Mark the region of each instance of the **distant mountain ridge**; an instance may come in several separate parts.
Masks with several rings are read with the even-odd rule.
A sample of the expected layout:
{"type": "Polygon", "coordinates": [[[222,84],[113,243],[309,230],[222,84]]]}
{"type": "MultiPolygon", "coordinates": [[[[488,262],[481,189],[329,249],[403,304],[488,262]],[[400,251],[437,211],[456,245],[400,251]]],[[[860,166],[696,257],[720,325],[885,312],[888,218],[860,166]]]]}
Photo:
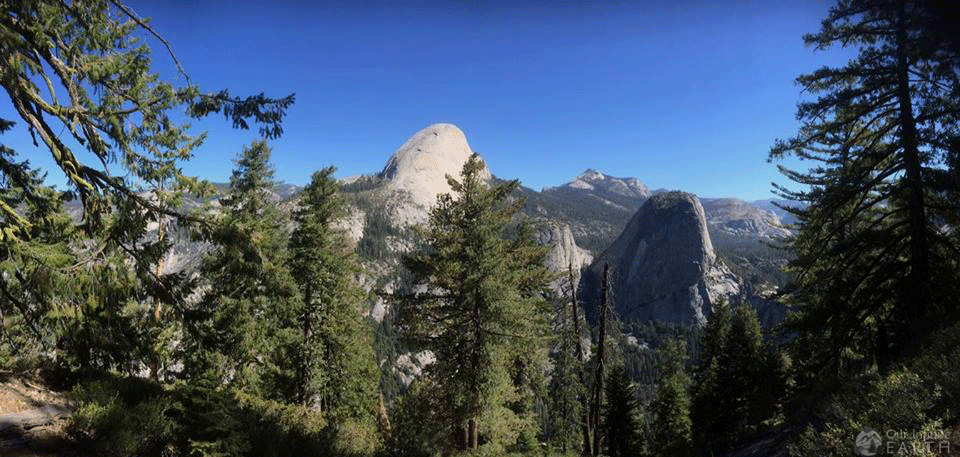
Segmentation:
{"type": "Polygon", "coordinates": [[[734,235],[755,236],[765,238],[784,238],[791,235],[791,231],[784,227],[778,214],[770,209],[762,208],[748,202],[733,198],[702,198],[701,202],[707,215],[707,223],[716,231],[720,231],[734,235]]]}
{"type": "MultiPolygon", "coordinates": [[[[381,172],[342,180],[342,189],[348,205],[346,216],[338,223],[357,244],[358,252],[367,259],[371,277],[364,282],[370,290],[398,286],[399,256],[416,246],[414,236],[409,226],[426,222],[429,209],[440,193],[451,192],[445,177],[457,177],[463,164],[473,152],[461,130],[452,124],[433,124],[417,132],[402,144],[388,159],[381,172]]],[[[541,227],[536,239],[551,248],[548,264],[554,271],[563,272],[572,264],[577,270],[607,252],[624,233],[645,203],[665,192],[653,192],[638,178],[613,176],[595,169],[587,169],[568,183],[538,191],[522,187],[518,189],[517,196],[526,198],[522,212],[541,227]]],[[[778,211],[736,199],[699,199],[691,195],[703,216],[703,225],[706,235],[711,259],[722,258],[737,272],[763,273],[777,268],[779,260],[758,259],[754,246],[761,246],[760,240],[787,236],[791,233],[780,225],[778,211]]],[[[297,205],[299,186],[279,182],[271,191],[271,197],[290,212],[297,205]]],[[[169,265],[190,266],[198,261],[190,255],[203,253],[202,246],[185,244],[173,254],[179,258],[169,265]]],[[[379,320],[386,312],[385,303],[378,303],[379,310],[373,313],[379,320]]],[[[216,186],[223,196],[230,188],[225,183],[216,186]]],[[[647,216],[646,226],[656,223],[656,216],[647,216]]],[[[496,181],[488,169],[484,176],[496,181]]],[[[662,249],[663,255],[670,255],[671,249],[662,249]]],[[[720,260],[700,263],[714,265],[720,260]]],[[[683,322],[690,322],[689,316],[684,315],[683,322]]]]}
{"type": "MultiPolygon", "coordinates": [[[[620,178],[609,175],[594,169],[587,169],[573,180],[560,186],[562,187],[600,191],[627,197],[642,198],[646,198],[650,196],[651,192],[644,183],[637,178],[620,178]]],[[[554,188],[545,188],[541,191],[546,192],[556,189],[554,188]]]]}
{"type": "MultiPolygon", "coordinates": [[[[545,266],[562,275],[551,286],[559,297],[569,292],[566,270],[572,266],[587,316],[596,309],[594,298],[599,286],[599,269],[608,262],[614,270],[611,287],[618,314],[633,324],[652,320],[680,326],[701,326],[716,300],[725,297],[736,303],[750,303],[757,307],[768,326],[783,318],[782,308],[751,291],[775,289],[779,282],[770,280],[771,272],[778,272],[783,260],[761,242],[790,233],[778,225],[783,210],[769,208],[770,202],[750,203],[735,199],[701,199],[684,192],[651,191],[640,179],[617,177],[589,168],[568,183],[538,191],[520,186],[511,198],[525,198],[522,213],[535,227],[534,239],[549,248],[545,266]]],[[[430,208],[439,194],[450,192],[447,176],[458,178],[463,165],[473,152],[461,130],[450,124],[434,124],[418,131],[390,155],[381,171],[340,180],[347,213],[337,223],[354,243],[365,270],[357,278],[369,295],[364,312],[375,324],[375,340],[387,393],[399,391],[433,361],[432,355],[404,345],[397,336],[388,294],[411,287],[401,264],[402,255],[416,249],[419,242],[413,225],[427,223],[430,208]]],[[[180,237],[166,260],[165,271],[194,271],[210,246],[180,237]]],[[[282,211],[289,214],[298,206],[300,186],[278,182],[270,191],[270,199],[279,202],[282,211]]],[[[213,211],[220,211],[220,198],[229,194],[229,184],[215,184],[218,195],[205,199],[213,211]]],[[[491,184],[501,182],[486,168],[483,174],[491,184]]],[[[186,206],[195,207],[202,201],[189,200],[186,206]]],[[[636,340],[643,335],[628,335],[636,340]]]]}

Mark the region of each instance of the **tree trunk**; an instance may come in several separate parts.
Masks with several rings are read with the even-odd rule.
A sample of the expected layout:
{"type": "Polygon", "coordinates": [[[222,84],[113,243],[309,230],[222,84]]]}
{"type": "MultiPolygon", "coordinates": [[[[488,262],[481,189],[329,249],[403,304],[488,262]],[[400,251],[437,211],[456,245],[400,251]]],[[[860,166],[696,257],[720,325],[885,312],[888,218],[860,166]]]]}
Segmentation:
{"type": "Polygon", "coordinates": [[[929,249],[927,236],[922,167],[919,151],[917,127],[913,112],[909,76],[909,63],[905,4],[901,3],[898,16],[897,35],[897,98],[899,106],[900,139],[903,150],[904,175],[910,241],[909,272],[905,299],[900,302],[896,313],[896,336],[899,347],[897,352],[901,352],[916,339],[909,336],[916,333],[915,325],[928,311],[926,283],[929,275],[929,249]]]}
{"type": "Polygon", "coordinates": [[[593,432],[593,444],[592,449],[594,457],[600,455],[601,435],[600,418],[601,414],[600,410],[602,402],[604,369],[604,357],[607,305],[607,296],[608,264],[604,264],[603,275],[601,281],[601,294],[598,312],[599,318],[599,330],[597,360],[593,399],[593,406],[592,410],[593,420],[592,424],[593,432]]]}
{"type": "MultiPolygon", "coordinates": [[[[572,262],[568,267],[568,273],[571,290],[571,306],[574,329],[576,337],[575,346],[575,351],[578,362],[583,365],[584,353],[581,341],[581,332],[579,323],[577,292],[577,285],[574,279],[572,262]]],[[[589,403],[585,393],[581,397],[581,418],[580,416],[583,442],[583,449],[585,454],[592,455],[592,442],[589,412],[589,403]]],[[[585,389],[586,384],[585,365],[578,372],[581,384],[585,389]]]]}
{"type": "MultiPolygon", "coordinates": [[[[482,362],[481,352],[484,342],[481,314],[481,310],[483,302],[483,297],[478,291],[475,296],[474,315],[473,319],[476,345],[473,355],[474,361],[474,370],[480,370],[482,362]]],[[[478,445],[479,424],[475,409],[474,414],[468,421],[467,429],[468,433],[467,449],[476,449],[478,445]]],[[[478,380],[479,376],[474,372],[473,379],[473,407],[477,409],[480,402],[480,398],[482,390],[478,380]]]]}
{"type": "Polygon", "coordinates": [[[299,390],[300,403],[308,407],[311,400],[309,389],[310,382],[309,378],[310,366],[314,361],[314,350],[312,338],[312,287],[308,285],[304,293],[304,307],[301,324],[302,336],[306,353],[301,355],[299,370],[299,378],[300,383],[299,390]]]}
{"type": "Polygon", "coordinates": [[[472,417],[469,422],[468,426],[469,430],[469,442],[468,449],[474,450],[478,448],[478,438],[479,434],[478,425],[478,421],[477,417],[472,417]]]}

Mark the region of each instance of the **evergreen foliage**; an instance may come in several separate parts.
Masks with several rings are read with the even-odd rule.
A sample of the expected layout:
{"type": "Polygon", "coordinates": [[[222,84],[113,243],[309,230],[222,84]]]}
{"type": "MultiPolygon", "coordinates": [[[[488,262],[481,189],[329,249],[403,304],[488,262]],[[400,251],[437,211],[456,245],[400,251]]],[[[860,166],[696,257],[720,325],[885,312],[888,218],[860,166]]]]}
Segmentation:
{"type": "Polygon", "coordinates": [[[1,3],[0,32],[3,37],[4,75],[0,80],[18,120],[0,118],[0,134],[23,124],[38,146],[47,149],[67,180],[67,191],[59,192],[43,184],[40,175],[7,146],[0,146],[0,180],[2,184],[0,257],[4,272],[0,277],[4,321],[18,324],[7,332],[9,341],[26,346],[35,345],[64,365],[87,370],[111,369],[133,373],[146,363],[154,375],[169,355],[169,343],[180,328],[165,317],[166,309],[181,310],[192,285],[183,277],[165,272],[161,264],[171,244],[163,231],[203,221],[180,210],[183,194],[203,194],[209,187],[181,172],[180,164],[189,159],[204,135],[190,135],[187,124],[173,121],[183,110],[194,119],[221,112],[238,127],[246,128],[253,119],[267,136],[280,136],[280,121],[294,96],[274,100],[262,96],[237,98],[224,91],[214,94],[203,93],[193,83],[177,88],[151,71],[151,51],[139,35],[149,35],[166,45],[166,41],[128,7],[116,1],[64,2],[34,0],[1,3]],[[65,215],[63,204],[79,196],[81,223],[65,215]],[[92,160],[81,160],[86,152],[92,160]]]}
{"type": "MultiPolygon", "coordinates": [[[[203,140],[203,136],[189,136],[186,124],[177,124],[171,119],[173,110],[185,110],[190,117],[198,118],[214,113],[223,113],[238,128],[248,128],[250,118],[261,125],[261,134],[277,138],[282,132],[280,121],[294,96],[273,100],[261,95],[245,98],[234,98],[226,91],[205,95],[193,84],[175,88],[150,71],[151,51],[137,33],[147,33],[167,44],[145,21],[120,2],[99,0],[72,4],[45,0],[31,0],[20,2],[4,2],[0,25],[4,35],[5,75],[0,83],[9,96],[14,108],[34,137],[47,147],[71,186],[83,202],[84,218],[90,228],[103,226],[101,217],[113,211],[112,205],[126,200],[152,213],[171,212],[165,202],[152,202],[134,191],[128,177],[109,174],[106,164],[116,162],[135,179],[151,182],[168,181],[175,185],[174,191],[197,191],[198,181],[181,174],[176,162],[190,158],[191,150],[203,140]],[[97,167],[81,162],[74,150],[58,133],[61,129],[101,163],[97,167]]],[[[5,207],[4,239],[20,239],[30,224],[11,207],[5,207]]],[[[9,127],[13,120],[0,118],[0,124],[9,127]]],[[[4,159],[0,168],[6,169],[14,163],[4,159]]]]}
{"type": "Polygon", "coordinates": [[[611,457],[632,457],[644,454],[640,415],[640,410],[636,393],[631,382],[622,366],[615,366],[610,371],[606,388],[606,405],[604,413],[604,429],[607,454],[611,457]]]}
{"type": "Polygon", "coordinates": [[[678,340],[668,340],[662,348],[663,356],[659,386],[656,396],[650,408],[654,417],[652,425],[650,450],[653,456],[685,456],[692,454],[692,425],[690,417],[690,400],[688,392],[690,381],[685,369],[687,355],[685,345],[678,340]]]}
{"type": "Polygon", "coordinates": [[[95,455],[125,457],[132,455],[157,456],[192,456],[209,457],[232,456],[259,456],[286,457],[331,455],[331,450],[322,432],[327,425],[320,416],[304,407],[265,400],[222,389],[214,379],[198,379],[189,384],[177,383],[164,386],[139,378],[102,375],[96,378],[88,379],[74,387],[72,394],[78,407],[67,426],[66,432],[82,449],[95,455]]]}
{"type": "Polygon", "coordinates": [[[549,386],[550,405],[546,433],[550,438],[551,445],[562,454],[581,449],[585,440],[581,430],[588,425],[584,423],[586,401],[588,392],[583,382],[585,366],[579,357],[580,336],[576,330],[575,317],[566,303],[561,302],[557,307],[558,321],[556,350],[553,359],[553,369],[549,386]]]}
{"type": "Polygon", "coordinates": [[[840,68],[824,68],[798,78],[799,84],[819,98],[799,104],[800,133],[794,138],[779,142],[770,150],[771,159],[791,155],[817,163],[807,172],[782,171],[803,189],[795,192],[778,186],[781,194],[805,204],[802,208],[789,210],[797,216],[797,236],[787,244],[797,255],[790,265],[795,281],[786,290],[794,311],[786,324],[797,382],[787,420],[804,430],[790,445],[791,455],[842,455],[849,452],[848,439],[867,426],[877,429],[931,430],[956,421],[956,412],[934,406],[945,386],[956,385],[925,367],[955,357],[955,351],[942,346],[939,341],[956,339],[956,322],[960,321],[957,222],[958,169],[960,98],[960,53],[955,45],[956,16],[938,2],[914,0],[842,0],[832,8],[820,31],[804,39],[819,49],[835,45],[856,46],[859,55],[840,68]]]}
{"type": "Polygon", "coordinates": [[[438,450],[442,449],[444,445],[442,436],[437,434],[436,430],[442,427],[436,414],[440,407],[435,398],[430,395],[431,390],[427,386],[429,380],[421,379],[413,382],[405,395],[397,399],[391,412],[393,431],[385,442],[385,454],[394,457],[430,457],[438,454],[438,450]]]}
{"type": "Polygon", "coordinates": [[[210,286],[196,308],[189,313],[187,320],[191,333],[186,350],[188,375],[197,376],[208,371],[217,379],[248,393],[280,401],[297,401],[297,387],[294,380],[298,371],[296,361],[286,356],[295,344],[298,329],[296,311],[302,306],[296,284],[287,267],[289,257],[287,223],[276,203],[268,197],[274,174],[269,159],[271,150],[264,141],[257,141],[239,153],[230,183],[231,193],[221,201],[225,210],[208,236],[215,249],[204,260],[199,272],[210,286]]]}
{"type": "MultiPolygon", "coordinates": [[[[36,207],[53,208],[73,196],[81,197],[84,234],[94,239],[95,248],[76,255],[80,263],[91,264],[113,256],[134,258],[136,279],[157,299],[173,301],[178,293],[172,278],[157,275],[154,268],[167,246],[160,240],[140,246],[147,223],[159,221],[165,214],[182,223],[196,220],[176,210],[183,193],[202,193],[207,187],[180,172],[179,163],[191,158],[191,152],[204,138],[188,134],[187,125],[174,122],[175,111],[183,110],[196,119],[212,113],[222,113],[238,127],[247,128],[249,119],[255,119],[264,134],[278,137],[284,111],[293,101],[293,95],[274,101],[261,95],[244,99],[232,97],[225,90],[215,94],[202,94],[197,86],[174,87],[150,71],[151,51],[136,34],[141,31],[163,39],[141,18],[119,2],[99,1],[71,3],[34,0],[21,2],[4,2],[0,24],[4,38],[5,71],[1,83],[18,115],[36,142],[47,148],[66,177],[69,189],[67,193],[55,192],[25,178],[26,163],[15,160],[16,153],[5,146],[0,157],[0,174],[36,207]],[[76,146],[59,136],[61,131],[93,157],[98,165],[82,162],[76,146]],[[112,162],[120,165],[113,172],[106,166],[112,162]]],[[[0,241],[15,251],[35,236],[35,225],[46,218],[33,219],[20,211],[25,207],[3,203],[0,210],[4,214],[0,241]]],[[[0,119],[0,133],[17,125],[11,119],[0,119]]],[[[30,284],[35,293],[50,295],[40,282],[30,284]]],[[[103,304],[114,309],[105,312],[119,314],[125,303],[103,304]]],[[[78,267],[72,273],[85,273],[78,267]]]]}
{"type": "Polygon", "coordinates": [[[722,301],[717,304],[703,331],[700,359],[695,371],[695,383],[693,387],[691,416],[693,421],[694,440],[705,455],[729,452],[746,444],[767,428],[780,411],[779,407],[786,393],[788,362],[774,346],[765,344],[756,314],[748,305],[741,305],[732,314],[728,304],[722,301]]]}
{"type": "Polygon", "coordinates": [[[702,449],[715,450],[721,452],[729,449],[733,424],[736,418],[730,404],[733,398],[728,391],[744,387],[729,385],[723,375],[732,371],[721,366],[722,360],[729,357],[725,352],[729,347],[728,340],[731,329],[732,318],[730,306],[724,299],[714,305],[713,312],[708,318],[701,337],[701,354],[694,373],[695,383],[692,390],[692,405],[691,412],[694,439],[702,449]]]}
{"type": "Polygon", "coordinates": [[[765,381],[765,363],[763,339],[756,314],[747,304],[737,308],[732,319],[724,350],[719,358],[720,374],[720,384],[726,393],[731,422],[727,425],[731,428],[727,439],[732,443],[739,444],[756,433],[761,420],[765,418],[760,403],[760,390],[774,387],[765,381]]]}
{"type": "Polygon", "coordinates": [[[840,68],[825,67],[796,80],[817,99],[799,104],[798,119],[803,123],[796,137],[778,142],[770,151],[771,159],[792,155],[816,163],[808,172],[781,171],[804,189],[796,191],[777,186],[783,197],[804,203],[800,208],[784,208],[796,215],[798,234],[788,244],[798,257],[790,264],[795,280],[787,297],[796,308],[786,328],[794,338],[795,359],[801,366],[800,389],[812,398],[836,388],[840,380],[875,364],[883,371],[917,351],[939,326],[957,319],[958,245],[952,230],[941,230],[944,220],[956,220],[957,203],[944,198],[960,189],[949,164],[956,153],[960,77],[957,55],[944,48],[928,26],[939,20],[928,2],[908,0],[842,0],[831,10],[820,31],[804,38],[809,45],[822,49],[836,44],[859,47],[859,55],[840,68]]]}
{"type": "Polygon", "coordinates": [[[346,235],[332,225],[343,213],[343,203],[338,194],[338,185],[332,176],[336,169],[329,167],[313,174],[310,184],[305,187],[300,195],[299,209],[295,211],[293,219],[297,225],[290,238],[290,269],[301,293],[300,308],[295,313],[299,334],[287,357],[300,362],[297,377],[299,402],[308,405],[316,404],[343,436],[351,435],[351,441],[361,449],[371,450],[375,441],[377,403],[380,371],[376,364],[370,339],[371,332],[360,314],[361,303],[365,295],[356,283],[355,276],[360,270],[357,258],[346,235]]]}
{"type": "Polygon", "coordinates": [[[441,409],[440,414],[447,429],[439,434],[453,437],[448,444],[461,449],[475,449],[481,444],[492,450],[522,447],[523,436],[536,436],[537,421],[532,408],[535,391],[543,380],[542,371],[546,355],[545,336],[548,328],[549,304],[544,297],[550,276],[543,265],[546,249],[533,242],[529,227],[524,225],[517,236],[506,240],[503,235],[522,204],[521,200],[506,200],[517,185],[516,181],[489,186],[479,178],[484,163],[474,154],[464,165],[460,181],[447,178],[454,193],[441,195],[430,214],[429,227],[420,231],[426,249],[405,258],[405,265],[413,273],[416,293],[402,298],[398,304],[399,322],[411,341],[435,353],[438,361],[426,368],[441,409]]]}

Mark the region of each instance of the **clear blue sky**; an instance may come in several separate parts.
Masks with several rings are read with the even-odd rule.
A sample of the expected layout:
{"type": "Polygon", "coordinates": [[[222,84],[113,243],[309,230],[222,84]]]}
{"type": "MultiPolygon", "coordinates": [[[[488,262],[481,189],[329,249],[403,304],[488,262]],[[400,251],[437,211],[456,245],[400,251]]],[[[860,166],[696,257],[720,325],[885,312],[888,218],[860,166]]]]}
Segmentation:
{"type": "MultiPolygon", "coordinates": [[[[338,176],[378,172],[395,149],[416,131],[434,122],[450,122],[462,127],[473,149],[483,155],[497,177],[518,179],[534,189],[564,183],[589,167],[617,176],[636,176],[653,188],[683,189],[705,196],[734,196],[750,200],[770,197],[770,181],[784,181],[765,156],[774,139],[796,133],[795,105],[803,96],[793,81],[798,74],[847,60],[842,53],[815,52],[802,44],[802,34],[817,30],[831,3],[823,0],[631,2],[549,2],[527,1],[409,2],[165,1],[129,0],[129,4],[169,40],[193,80],[209,91],[227,88],[236,94],[296,95],[296,104],[289,110],[283,138],[273,142],[275,167],[280,180],[303,185],[312,171],[331,164],[339,168],[338,176]]],[[[257,134],[233,130],[220,118],[210,118],[197,126],[210,131],[210,138],[185,171],[216,181],[227,180],[235,154],[257,134]]],[[[20,122],[18,132],[0,139],[22,151],[34,164],[50,167],[49,151],[30,151],[20,122]]],[[[175,76],[169,61],[155,45],[156,65],[165,75],[175,76]]],[[[12,107],[0,100],[0,116],[10,118],[12,107]]]]}

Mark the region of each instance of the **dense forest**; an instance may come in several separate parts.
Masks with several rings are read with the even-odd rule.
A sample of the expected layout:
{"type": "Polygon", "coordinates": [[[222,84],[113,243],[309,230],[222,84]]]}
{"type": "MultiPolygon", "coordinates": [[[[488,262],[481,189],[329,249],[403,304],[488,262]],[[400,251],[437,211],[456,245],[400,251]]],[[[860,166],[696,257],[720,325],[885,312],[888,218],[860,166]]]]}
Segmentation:
{"type": "MultiPolygon", "coordinates": [[[[845,66],[819,68],[796,79],[809,98],[798,105],[799,132],[772,145],[768,160],[797,157],[813,165],[804,171],[780,167],[786,181],[775,187],[782,198],[802,204],[783,208],[795,217],[794,235],[770,246],[741,248],[743,257],[790,259],[741,272],[776,278],[777,297],[790,311],[776,328],[762,328],[750,303],[718,303],[702,327],[620,320],[608,305],[606,273],[601,282],[597,309],[584,310],[573,271],[551,272],[543,264],[548,249],[535,241],[518,181],[483,180],[480,156],[472,155],[420,225],[401,230],[367,193],[381,184],[375,176],[340,184],[333,167],[321,168],[294,198],[276,198],[270,141],[277,139],[294,96],[242,95],[166,81],[152,66],[153,52],[160,48],[186,77],[163,34],[119,1],[0,0],[0,80],[16,115],[0,121],[0,133],[24,128],[67,178],[67,189],[56,189],[20,152],[0,143],[0,381],[20,375],[68,395],[73,405],[59,441],[37,455],[144,456],[303,456],[562,455],[665,456],[956,455],[960,450],[960,96],[960,23],[947,3],[912,0],[839,0],[806,43],[814,48],[849,47],[857,53],[845,66]],[[188,121],[221,116],[236,129],[257,129],[262,137],[237,152],[229,185],[218,188],[190,173],[190,159],[207,134],[193,132],[188,121]],[[436,359],[410,384],[396,381],[388,361],[400,352],[430,350],[436,359]],[[168,256],[177,243],[203,247],[198,266],[172,269],[168,256]],[[363,236],[354,244],[339,224],[351,208],[364,208],[363,236]],[[366,267],[396,265],[396,277],[364,285],[366,267]],[[385,302],[390,310],[376,323],[366,315],[370,302],[385,302]],[[399,235],[417,240],[401,254],[390,246],[399,235]],[[880,430],[879,442],[860,441],[880,430]]],[[[0,441],[24,432],[0,422],[0,441]]]]}

